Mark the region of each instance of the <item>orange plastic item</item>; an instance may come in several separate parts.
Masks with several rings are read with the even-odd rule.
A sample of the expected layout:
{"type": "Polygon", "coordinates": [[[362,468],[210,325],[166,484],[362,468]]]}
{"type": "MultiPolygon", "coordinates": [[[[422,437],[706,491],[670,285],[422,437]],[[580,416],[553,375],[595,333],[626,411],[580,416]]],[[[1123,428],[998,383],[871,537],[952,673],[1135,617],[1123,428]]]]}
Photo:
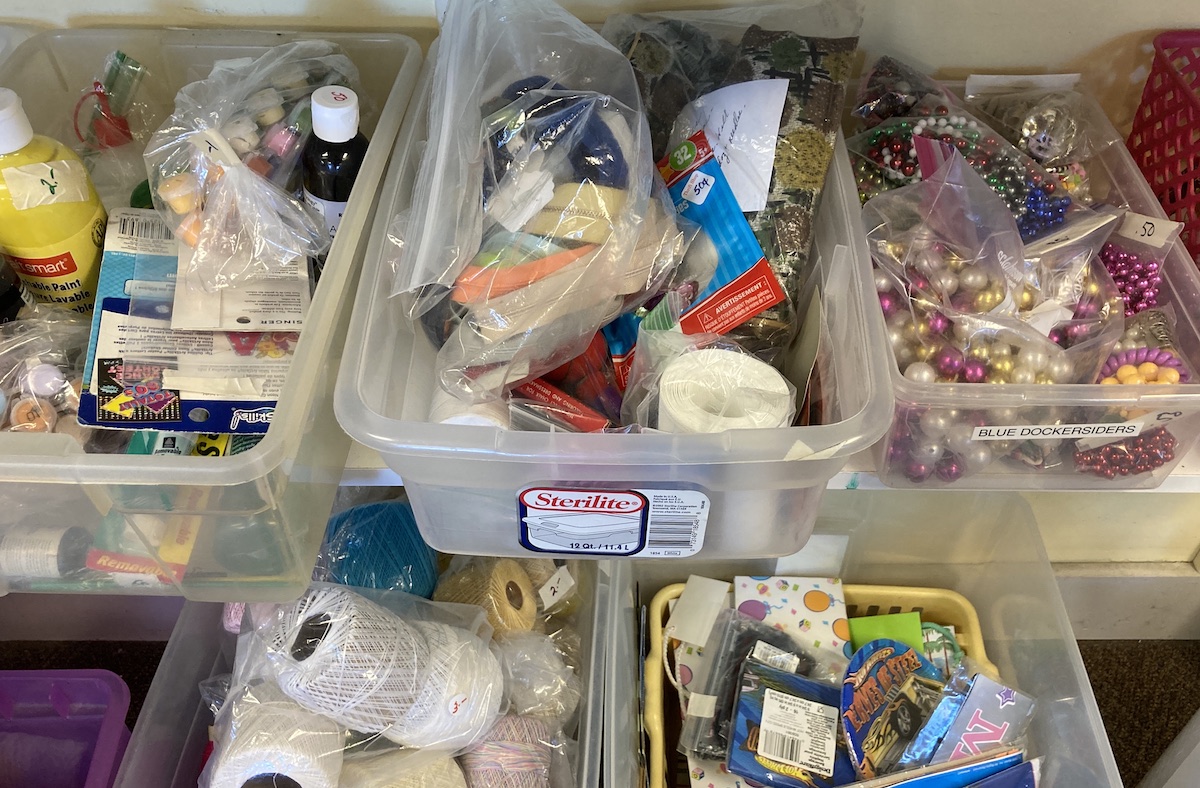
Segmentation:
{"type": "Polygon", "coordinates": [[[593,243],[513,266],[468,266],[458,278],[451,297],[456,302],[464,304],[478,303],[513,292],[554,273],[597,249],[593,243]]]}

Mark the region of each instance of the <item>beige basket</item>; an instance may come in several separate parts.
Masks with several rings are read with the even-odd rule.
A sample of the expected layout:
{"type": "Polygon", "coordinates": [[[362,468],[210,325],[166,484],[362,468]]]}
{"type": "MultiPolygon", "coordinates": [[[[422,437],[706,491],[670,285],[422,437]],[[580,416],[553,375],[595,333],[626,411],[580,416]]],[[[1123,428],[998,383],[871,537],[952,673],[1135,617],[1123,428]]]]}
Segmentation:
{"type": "MultiPolygon", "coordinates": [[[[922,620],[953,627],[959,644],[966,655],[971,657],[986,672],[999,673],[987,659],[978,616],[972,604],[958,592],[944,589],[898,586],[844,584],[843,588],[848,617],[853,617],[916,611],[922,613],[922,620]]],[[[649,763],[650,788],[666,788],[666,747],[664,731],[664,645],[663,632],[671,601],[677,599],[685,588],[685,584],[672,584],[661,589],[652,600],[648,616],[650,625],[649,652],[645,667],[645,705],[643,723],[650,744],[649,763]]]]}

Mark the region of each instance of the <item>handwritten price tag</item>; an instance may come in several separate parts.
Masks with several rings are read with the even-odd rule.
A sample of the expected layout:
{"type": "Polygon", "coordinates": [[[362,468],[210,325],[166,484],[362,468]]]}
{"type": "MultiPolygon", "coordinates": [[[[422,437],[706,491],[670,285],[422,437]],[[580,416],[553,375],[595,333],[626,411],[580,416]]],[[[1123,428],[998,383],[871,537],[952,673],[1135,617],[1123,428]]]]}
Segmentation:
{"type": "Polygon", "coordinates": [[[550,610],[570,597],[574,592],[576,584],[566,566],[560,568],[538,591],[541,598],[543,610],[550,610]]]}
{"type": "Polygon", "coordinates": [[[714,183],[713,177],[697,169],[688,179],[682,191],[682,198],[694,204],[699,205],[704,203],[714,183]]]}
{"type": "Polygon", "coordinates": [[[1117,235],[1128,239],[1137,241],[1155,249],[1163,248],[1176,238],[1183,224],[1166,219],[1148,216],[1131,212],[1127,214],[1117,231],[1117,235]]]}

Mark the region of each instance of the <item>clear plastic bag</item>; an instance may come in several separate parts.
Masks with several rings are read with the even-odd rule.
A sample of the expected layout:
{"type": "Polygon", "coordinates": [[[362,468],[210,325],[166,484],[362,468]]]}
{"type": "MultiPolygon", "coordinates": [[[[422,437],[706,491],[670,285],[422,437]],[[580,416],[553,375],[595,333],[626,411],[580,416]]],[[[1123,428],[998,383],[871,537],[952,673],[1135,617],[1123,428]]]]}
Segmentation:
{"type": "Polygon", "coordinates": [[[1125,316],[1130,319],[1143,310],[1159,307],[1159,292],[1162,282],[1162,270],[1166,256],[1181,232],[1183,224],[1130,212],[1125,216],[1118,230],[1100,252],[1101,261],[1113,278],[1125,304],[1125,316]]]}
{"type": "Polygon", "coordinates": [[[909,116],[914,108],[928,96],[933,96],[943,103],[955,104],[958,100],[938,82],[912,66],[896,58],[884,55],[874,62],[861,82],[851,114],[860,119],[863,127],[869,129],[890,118],[909,116]]]}
{"type": "Polygon", "coordinates": [[[712,143],[737,200],[786,298],[732,330],[744,348],[765,360],[773,362],[797,331],[796,300],[811,272],[812,218],[818,206],[839,123],[862,15],[858,0],[807,0],[792,4],[610,16],[601,32],[633,63],[648,118],[656,161],[700,129],[712,143]]]}
{"type": "Polygon", "coordinates": [[[681,256],[683,236],[656,174],[632,69],[622,56],[587,26],[550,1],[491,0],[448,7],[433,73],[434,91],[453,98],[431,114],[429,136],[413,190],[412,206],[392,224],[394,289],[409,317],[421,320],[440,349],[437,362],[441,387],[465,400],[487,401],[578,356],[602,325],[656,293],[681,256]]]}
{"type": "Polygon", "coordinates": [[[539,718],[510,714],[500,718],[479,744],[459,758],[469,788],[508,788],[512,786],[528,786],[532,788],[572,788],[574,782],[567,767],[567,741],[539,718]]]}
{"type": "Polygon", "coordinates": [[[256,634],[266,650],[272,676],[284,693],[302,707],[357,732],[379,736],[403,746],[451,752],[460,751],[479,739],[499,716],[502,700],[503,676],[498,662],[487,646],[490,634],[477,608],[439,605],[401,592],[376,592],[374,601],[344,587],[315,583],[297,602],[255,615],[256,634]]]}
{"type": "Polygon", "coordinates": [[[1059,185],[1058,179],[963,108],[930,96],[920,102],[909,117],[891,119],[847,140],[861,197],[864,202],[893,188],[914,183],[932,175],[947,157],[940,146],[921,145],[920,138],[940,143],[959,152],[1001,198],[1016,221],[1022,239],[1028,241],[1047,235],[1062,225],[1070,211],[1079,208],[1059,185]]]}
{"type": "Polygon", "coordinates": [[[357,755],[347,755],[343,762],[338,788],[467,788],[467,782],[457,761],[442,754],[430,754],[426,752],[400,749],[357,755]]]}
{"type": "Polygon", "coordinates": [[[276,46],[255,60],[218,64],[207,79],[185,86],[176,97],[174,113],[152,137],[143,155],[155,206],[179,239],[194,250],[186,271],[208,292],[230,287],[322,254],[329,246],[329,236],[319,216],[294,195],[299,192],[299,157],[311,132],[310,94],[319,87],[338,84],[357,89],[358,70],[334,44],[315,39],[276,46]]]}
{"type": "Polygon", "coordinates": [[[723,760],[728,753],[730,733],[744,664],[753,659],[791,673],[807,676],[815,671],[832,686],[842,677],[819,672],[820,663],[787,633],[731,609],[723,609],[718,614],[703,650],[704,658],[691,681],[692,692],[679,740],[679,751],[683,754],[708,760],[723,760]]]}
{"type": "Polygon", "coordinates": [[[438,576],[435,553],[422,539],[409,503],[405,500],[369,503],[352,507],[331,517],[327,525],[326,540],[321,552],[321,563],[330,582],[356,587],[401,591],[428,598],[433,592],[438,576]]]}
{"type": "Polygon", "coordinates": [[[80,446],[85,446],[95,431],[78,423],[79,398],[89,330],[89,321],[65,310],[39,307],[34,316],[0,325],[0,412],[4,412],[2,430],[14,432],[49,432],[68,435],[80,446]]]}
{"type": "Polygon", "coordinates": [[[730,429],[777,428],[790,426],[796,415],[796,387],[777,370],[746,352],[735,341],[712,334],[686,335],[672,329],[658,330],[648,327],[645,320],[639,329],[639,339],[622,408],[623,422],[668,432],[691,433],[714,433],[730,429]]]}
{"type": "Polygon", "coordinates": [[[495,648],[504,673],[504,691],[509,713],[542,719],[551,730],[568,730],[581,700],[581,684],[573,669],[568,665],[559,649],[549,636],[535,632],[510,632],[497,638],[495,648]]]}

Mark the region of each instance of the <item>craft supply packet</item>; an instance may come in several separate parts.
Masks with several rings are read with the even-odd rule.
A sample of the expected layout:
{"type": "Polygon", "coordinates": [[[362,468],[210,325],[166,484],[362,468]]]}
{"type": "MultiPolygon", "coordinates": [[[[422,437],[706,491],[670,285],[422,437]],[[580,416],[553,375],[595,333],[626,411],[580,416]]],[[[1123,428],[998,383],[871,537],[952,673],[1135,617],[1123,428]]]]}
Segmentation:
{"type": "Polygon", "coordinates": [[[659,169],[680,215],[700,225],[715,247],[718,260],[715,275],[701,290],[679,323],[685,333],[725,333],[785,299],[785,294],[762,249],[742,211],[704,132],[699,131],[680,144],[659,163],[659,169]]]}
{"type": "Polygon", "coordinates": [[[838,741],[838,690],[831,686],[751,660],[746,661],[743,671],[727,761],[729,771],[765,785],[823,788],[848,784],[855,780],[855,772],[846,750],[838,741]]]}
{"type": "Polygon", "coordinates": [[[80,422],[90,426],[212,433],[265,433],[270,425],[276,401],[290,365],[298,335],[293,331],[265,332],[177,331],[171,325],[177,265],[177,243],[154,211],[127,209],[115,211],[110,217],[90,338],[79,414],[80,422]]]}

